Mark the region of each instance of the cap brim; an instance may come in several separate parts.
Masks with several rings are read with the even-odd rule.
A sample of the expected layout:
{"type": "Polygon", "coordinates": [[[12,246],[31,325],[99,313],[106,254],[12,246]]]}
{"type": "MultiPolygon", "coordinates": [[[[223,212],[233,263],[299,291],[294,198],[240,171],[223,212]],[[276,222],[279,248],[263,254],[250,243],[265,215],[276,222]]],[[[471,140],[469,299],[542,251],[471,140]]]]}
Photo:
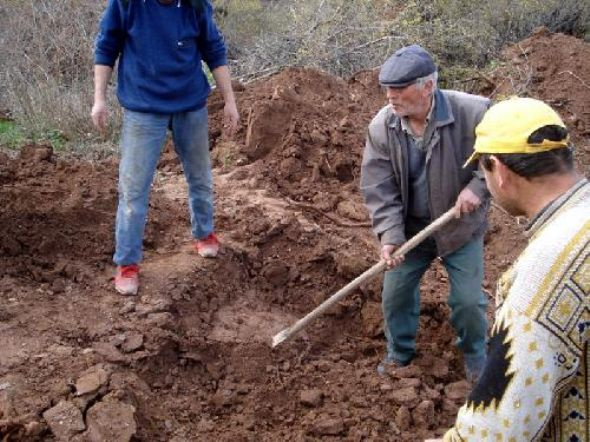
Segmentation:
{"type": "Polygon", "coordinates": [[[417,79],[414,79],[409,81],[403,82],[388,82],[380,81],[380,85],[386,87],[397,88],[401,88],[406,87],[415,83],[417,79]]]}
{"type": "Polygon", "coordinates": [[[474,151],[470,157],[467,160],[462,167],[464,168],[468,166],[471,163],[477,160],[481,155],[481,153],[477,152],[474,151]]]}

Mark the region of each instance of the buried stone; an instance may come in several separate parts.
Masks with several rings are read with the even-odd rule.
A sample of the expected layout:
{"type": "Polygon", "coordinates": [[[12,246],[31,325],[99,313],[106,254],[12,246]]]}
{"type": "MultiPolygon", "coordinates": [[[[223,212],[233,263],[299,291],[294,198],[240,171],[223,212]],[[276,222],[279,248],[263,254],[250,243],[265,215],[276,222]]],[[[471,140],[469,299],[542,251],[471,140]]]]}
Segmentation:
{"type": "Polygon", "coordinates": [[[88,436],[89,440],[117,442],[128,442],[135,434],[137,430],[137,425],[135,419],[135,408],[131,405],[115,400],[108,400],[98,403],[91,407],[87,413],[88,436]]]}
{"type": "Polygon", "coordinates": [[[86,429],[81,412],[72,402],[62,401],[55,406],[49,409],[43,413],[43,417],[51,430],[58,440],[69,440],[75,435],[85,430],[86,429]]]}
{"type": "Polygon", "coordinates": [[[301,391],[300,396],[300,400],[301,404],[310,407],[317,407],[321,405],[323,397],[323,393],[320,390],[314,389],[310,390],[305,390],[301,391]]]}

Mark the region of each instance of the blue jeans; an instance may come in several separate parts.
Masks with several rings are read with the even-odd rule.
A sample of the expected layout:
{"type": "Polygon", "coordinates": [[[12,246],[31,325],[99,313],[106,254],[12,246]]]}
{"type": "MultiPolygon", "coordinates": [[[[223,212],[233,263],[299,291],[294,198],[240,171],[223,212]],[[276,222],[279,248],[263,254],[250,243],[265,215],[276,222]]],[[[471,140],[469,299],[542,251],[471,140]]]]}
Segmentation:
{"type": "MultiPolygon", "coordinates": [[[[481,289],[483,277],[483,237],[472,240],[459,249],[443,258],[443,263],[449,276],[451,289],[448,301],[451,311],[451,322],[457,334],[457,345],[463,351],[466,363],[477,363],[485,358],[487,325],[486,312],[487,300],[481,289]]],[[[415,338],[419,321],[420,305],[419,283],[422,276],[436,256],[436,248],[433,240],[429,239],[407,254],[403,264],[385,273],[382,295],[382,303],[385,333],[387,341],[387,359],[407,363],[414,357],[416,346],[415,338]]]]}
{"type": "Polygon", "coordinates": [[[198,110],[168,115],[136,112],[125,109],[120,147],[121,155],[119,167],[119,200],[116,221],[116,249],[113,259],[116,265],[126,265],[139,263],[142,258],[142,247],[146,221],[150,189],[168,129],[172,132],[175,149],[181,161],[188,186],[189,206],[193,238],[202,239],[214,231],[213,212],[212,177],[208,135],[208,109],[204,107],[198,110]]]}

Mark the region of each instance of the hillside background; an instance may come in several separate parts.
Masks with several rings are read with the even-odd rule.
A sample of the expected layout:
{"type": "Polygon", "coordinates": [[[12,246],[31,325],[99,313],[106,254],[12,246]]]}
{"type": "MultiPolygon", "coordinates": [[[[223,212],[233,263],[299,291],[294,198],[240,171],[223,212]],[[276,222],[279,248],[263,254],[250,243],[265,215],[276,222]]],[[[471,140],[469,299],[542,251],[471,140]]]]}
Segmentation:
{"type": "MultiPolygon", "coordinates": [[[[214,2],[217,20],[226,37],[233,76],[245,82],[275,73],[287,66],[313,67],[346,78],[358,71],[378,67],[386,57],[399,47],[412,43],[419,43],[430,50],[440,64],[442,86],[476,91],[479,84],[486,81],[487,73],[494,70],[499,52],[506,45],[528,36],[537,26],[546,26],[550,31],[568,34],[588,40],[590,36],[590,0],[485,0],[478,2],[462,0],[409,1],[387,0],[308,0],[295,2],[282,0],[218,0],[214,2]]],[[[29,140],[48,142],[55,148],[78,152],[111,151],[118,134],[118,119],[114,118],[111,133],[105,138],[94,133],[89,118],[92,96],[92,50],[98,22],[107,1],[80,0],[73,2],[69,0],[0,0],[0,110],[3,116],[0,126],[0,145],[16,147],[29,140]]]]}

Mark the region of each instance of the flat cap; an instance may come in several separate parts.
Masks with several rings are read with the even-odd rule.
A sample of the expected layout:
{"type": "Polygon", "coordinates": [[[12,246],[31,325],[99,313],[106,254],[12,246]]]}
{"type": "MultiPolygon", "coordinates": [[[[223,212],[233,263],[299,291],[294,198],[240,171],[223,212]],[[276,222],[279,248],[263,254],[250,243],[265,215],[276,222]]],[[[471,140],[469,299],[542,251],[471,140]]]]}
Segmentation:
{"type": "Polygon", "coordinates": [[[379,77],[380,84],[384,86],[397,87],[404,87],[411,84],[417,79],[431,74],[436,71],[436,66],[431,56],[425,49],[418,45],[410,45],[402,48],[398,50],[384,62],[380,70],[379,77]]]}

